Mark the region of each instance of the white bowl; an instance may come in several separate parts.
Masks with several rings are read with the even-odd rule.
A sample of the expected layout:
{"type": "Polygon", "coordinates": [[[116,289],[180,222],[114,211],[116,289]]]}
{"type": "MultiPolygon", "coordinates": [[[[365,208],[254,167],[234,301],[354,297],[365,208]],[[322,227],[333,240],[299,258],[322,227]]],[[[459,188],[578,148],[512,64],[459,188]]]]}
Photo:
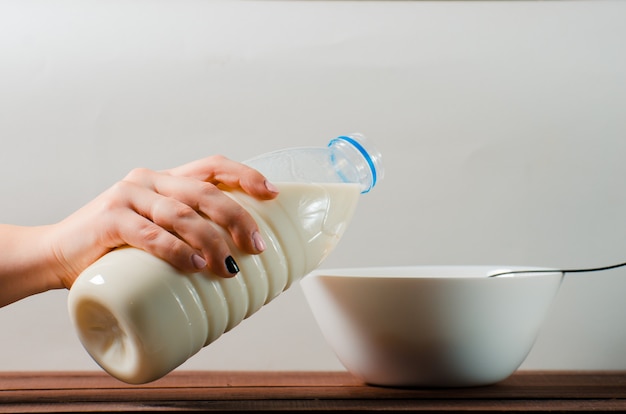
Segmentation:
{"type": "Polygon", "coordinates": [[[505,379],[521,365],[531,349],[563,278],[562,272],[526,273],[490,278],[486,277],[501,270],[535,270],[535,268],[482,266],[416,266],[412,267],[381,267],[346,269],[319,269],[300,280],[303,291],[323,335],[345,368],[366,383],[385,386],[458,387],[488,385],[505,379]]]}

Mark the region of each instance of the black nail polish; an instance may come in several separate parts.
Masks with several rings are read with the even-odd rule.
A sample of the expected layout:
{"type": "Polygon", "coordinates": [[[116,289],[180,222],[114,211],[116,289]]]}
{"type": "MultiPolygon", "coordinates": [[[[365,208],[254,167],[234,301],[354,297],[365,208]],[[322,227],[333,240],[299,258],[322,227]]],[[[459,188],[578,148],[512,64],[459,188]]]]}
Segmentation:
{"type": "Polygon", "coordinates": [[[225,261],[226,266],[228,271],[232,274],[236,274],[239,272],[239,268],[237,264],[232,256],[228,256],[225,261]]]}

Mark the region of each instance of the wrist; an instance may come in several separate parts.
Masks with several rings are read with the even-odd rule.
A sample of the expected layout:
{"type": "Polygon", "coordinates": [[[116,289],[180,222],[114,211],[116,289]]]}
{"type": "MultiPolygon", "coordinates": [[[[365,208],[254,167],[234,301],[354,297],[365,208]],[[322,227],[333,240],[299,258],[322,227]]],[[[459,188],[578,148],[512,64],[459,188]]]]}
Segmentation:
{"type": "Polygon", "coordinates": [[[49,230],[48,226],[27,227],[23,226],[0,225],[0,249],[3,253],[0,257],[0,287],[0,307],[35,294],[64,287],[55,276],[54,271],[54,261],[51,256],[51,251],[47,243],[49,230]]]}

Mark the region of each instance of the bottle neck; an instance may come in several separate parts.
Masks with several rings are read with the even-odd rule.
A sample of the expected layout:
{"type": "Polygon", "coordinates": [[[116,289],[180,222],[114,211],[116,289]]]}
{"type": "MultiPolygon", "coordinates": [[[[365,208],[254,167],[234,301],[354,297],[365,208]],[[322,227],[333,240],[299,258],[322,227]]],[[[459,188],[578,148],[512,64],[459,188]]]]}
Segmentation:
{"type": "Polygon", "coordinates": [[[382,176],[382,166],[380,153],[369,143],[363,135],[359,134],[350,134],[352,135],[340,136],[331,140],[328,145],[331,151],[331,159],[338,175],[346,182],[355,182],[360,184],[362,188],[362,193],[367,193],[373,188],[382,176]]]}

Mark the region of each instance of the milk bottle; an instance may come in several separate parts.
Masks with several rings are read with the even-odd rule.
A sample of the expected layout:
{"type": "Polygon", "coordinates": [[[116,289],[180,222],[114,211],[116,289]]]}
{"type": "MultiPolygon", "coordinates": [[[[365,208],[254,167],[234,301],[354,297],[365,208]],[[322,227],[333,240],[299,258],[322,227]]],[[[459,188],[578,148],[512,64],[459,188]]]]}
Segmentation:
{"type": "Polygon", "coordinates": [[[279,188],[281,194],[273,201],[259,201],[238,190],[226,193],[252,214],[267,245],[266,251],[258,255],[245,254],[238,250],[226,232],[217,226],[229,243],[240,271],[234,278],[222,278],[207,271],[184,275],[166,262],[139,249],[128,247],[119,248],[105,255],[80,274],[69,292],[68,305],[71,320],[81,342],[89,354],[105,371],[124,382],[136,384],[149,382],[162,377],[266,304],[295,282],[317,267],[337,244],[352,217],[360,194],[369,191],[382,176],[381,156],[361,134],[354,134],[333,139],[326,148],[293,148],[269,153],[245,162],[260,171],[279,188]]]}

